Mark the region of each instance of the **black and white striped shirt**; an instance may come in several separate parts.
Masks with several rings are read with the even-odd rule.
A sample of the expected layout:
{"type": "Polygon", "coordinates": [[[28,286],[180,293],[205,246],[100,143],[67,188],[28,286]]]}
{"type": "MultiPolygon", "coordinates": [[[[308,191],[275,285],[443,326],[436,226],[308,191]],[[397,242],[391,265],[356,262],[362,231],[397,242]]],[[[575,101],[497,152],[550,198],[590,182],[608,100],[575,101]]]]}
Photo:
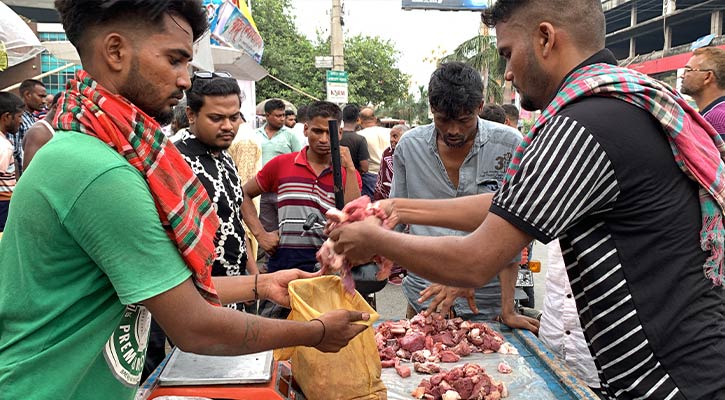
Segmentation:
{"type": "Polygon", "coordinates": [[[725,312],[723,288],[714,288],[702,273],[705,256],[699,245],[700,215],[697,187],[677,166],[664,133],[657,122],[646,112],[619,100],[597,97],[591,97],[567,106],[542,129],[524,154],[519,171],[496,196],[491,211],[543,242],[559,238],[582,325],[605,392],[612,399],[725,399],[725,312]]]}

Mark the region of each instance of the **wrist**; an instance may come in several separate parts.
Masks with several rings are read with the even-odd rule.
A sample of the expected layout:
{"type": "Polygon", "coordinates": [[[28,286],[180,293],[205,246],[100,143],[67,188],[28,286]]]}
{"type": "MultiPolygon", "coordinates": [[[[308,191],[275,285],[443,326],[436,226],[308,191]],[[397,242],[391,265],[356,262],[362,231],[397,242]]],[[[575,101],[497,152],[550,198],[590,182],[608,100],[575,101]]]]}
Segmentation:
{"type": "Polygon", "coordinates": [[[266,300],[268,297],[268,288],[269,284],[270,274],[260,274],[258,273],[254,275],[255,279],[255,289],[256,295],[255,300],[266,300]]]}
{"type": "Polygon", "coordinates": [[[316,318],[309,321],[311,325],[312,332],[310,338],[311,338],[310,343],[310,347],[316,347],[322,344],[325,338],[326,332],[326,327],[323,321],[316,318]]]}

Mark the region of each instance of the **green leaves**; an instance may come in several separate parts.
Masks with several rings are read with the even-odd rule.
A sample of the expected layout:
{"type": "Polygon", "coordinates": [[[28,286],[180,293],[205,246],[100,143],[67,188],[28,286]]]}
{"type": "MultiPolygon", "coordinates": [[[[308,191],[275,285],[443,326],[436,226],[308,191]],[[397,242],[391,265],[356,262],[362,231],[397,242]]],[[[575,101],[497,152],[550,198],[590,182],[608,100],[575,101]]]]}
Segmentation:
{"type": "MultiPolygon", "coordinates": [[[[314,43],[301,34],[297,30],[290,0],[252,0],[255,21],[266,44],[261,64],[273,75],[315,97],[322,99],[326,98],[325,70],[314,68],[314,57],[330,55],[329,37],[318,36],[314,43]]],[[[392,104],[406,95],[409,77],[398,69],[396,65],[399,53],[391,42],[380,38],[358,35],[350,36],[347,32],[344,47],[345,69],[348,73],[349,102],[364,105],[392,104]]],[[[310,99],[269,78],[256,82],[257,97],[259,101],[273,97],[283,98],[297,105],[308,104],[310,99]]]]}
{"type": "Polygon", "coordinates": [[[478,35],[463,42],[455,49],[453,53],[442,58],[439,62],[460,61],[481,72],[484,79],[484,87],[487,92],[483,95],[487,101],[491,101],[495,103],[502,103],[503,97],[503,89],[505,65],[505,61],[499,57],[498,51],[496,47],[495,38],[491,36],[478,35]]]}

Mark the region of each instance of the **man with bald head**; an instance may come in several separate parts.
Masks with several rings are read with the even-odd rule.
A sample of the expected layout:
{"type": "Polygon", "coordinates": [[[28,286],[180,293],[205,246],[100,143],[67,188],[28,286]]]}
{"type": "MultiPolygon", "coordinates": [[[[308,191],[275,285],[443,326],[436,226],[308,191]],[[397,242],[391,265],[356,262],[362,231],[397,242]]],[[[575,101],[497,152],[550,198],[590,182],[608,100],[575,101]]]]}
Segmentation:
{"type": "MultiPolygon", "coordinates": [[[[193,43],[207,28],[207,17],[199,0],[156,0],[114,1],[56,0],[65,32],[78,51],[84,68],[69,82],[52,121],[56,134],[33,159],[33,168],[29,168],[14,190],[7,224],[0,246],[0,397],[8,399],[134,399],[144,363],[151,314],[180,349],[202,355],[238,355],[291,346],[313,346],[322,351],[337,351],[366,326],[352,323],[366,317],[361,313],[344,310],[331,311],[310,322],[269,320],[215,305],[267,299],[289,306],[288,281],[313,275],[296,270],[253,276],[211,277],[211,266],[215,256],[214,235],[220,224],[211,200],[189,165],[162,132],[160,126],[170,121],[172,110],[190,84],[188,65],[193,53],[193,43]]],[[[212,125],[224,118],[210,113],[205,123],[212,125]]],[[[214,75],[201,73],[194,78],[205,80],[214,75]]]]}
{"type": "Polygon", "coordinates": [[[395,199],[382,204],[389,216],[412,223],[443,226],[473,232],[465,237],[421,237],[387,231],[372,221],[353,222],[330,233],[336,249],[356,265],[378,254],[431,281],[455,286],[478,287],[489,281],[534,238],[545,243],[559,239],[573,299],[601,381],[602,396],[611,399],[725,399],[725,317],[723,218],[725,167],[720,151],[722,139],[675,90],[645,75],[616,66],[616,59],[605,47],[605,24],[601,0],[501,0],[483,13],[483,22],[496,29],[498,51],[506,61],[505,77],[522,95],[521,105],[525,110],[543,112],[514,154],[501,187],[496,193],[449,200],[395,199]]]}
{"type": "Polygon", "coordinates": [[[358,133],[366,139],[369,154],[368,165],[368,171],[362,174],[363,186],[362,194],[374,199],[374,193],[381,165],[382,155],[386,148],[390,146],[389,135],[390,130],[384,127],[378,126],[378,120],[372,107],[365,107],[361,109],[359,114],[361,129],[358,133]]]}

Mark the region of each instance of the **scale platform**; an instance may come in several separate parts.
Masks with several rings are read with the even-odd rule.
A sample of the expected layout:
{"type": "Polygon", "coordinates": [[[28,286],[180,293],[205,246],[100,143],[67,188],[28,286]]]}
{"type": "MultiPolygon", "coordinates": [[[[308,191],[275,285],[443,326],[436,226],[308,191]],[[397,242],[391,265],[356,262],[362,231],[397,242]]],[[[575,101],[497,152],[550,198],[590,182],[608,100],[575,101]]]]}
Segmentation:
{"type": "Polygon", "coordinates": [[[294,383],[289,362],[274,362],[272,351],[264,352],[241,356],[207,356],[184,352],[175,347],[164,361],[142,386],[137,393],[136,400],[160,400],[184,398],[237,400],[256,399],[285,399],[306,400],[299,387],[294,383]]]}

